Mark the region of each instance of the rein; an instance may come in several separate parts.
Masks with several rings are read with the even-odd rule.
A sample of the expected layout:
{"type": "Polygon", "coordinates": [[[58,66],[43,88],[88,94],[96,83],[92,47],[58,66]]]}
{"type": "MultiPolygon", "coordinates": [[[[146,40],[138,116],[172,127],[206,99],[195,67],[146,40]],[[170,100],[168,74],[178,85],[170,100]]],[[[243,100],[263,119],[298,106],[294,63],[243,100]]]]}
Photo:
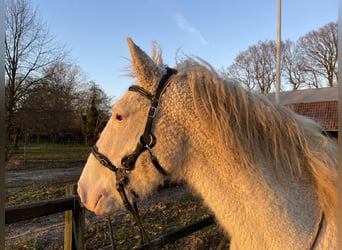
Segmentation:
{"type": "MultiPolygon", "coordinates": [[[[125,189],[127,187],[129,180],[128,175],[130,171],[134,170],[136,161],[142,152],[146,150],[149,152],[151,160],[155,168],[163,175],[167,175],[167,173],[160,165],[157,159],[153,154],[151,150],[156,143],[156,138],[152,133],[152,127],[159,103],[161,97],[169,84],[168,80],[170,76],[177,73],[177,70],[166,67],[166,74],[163,75],[158,84],[154,95],[150,93],[140,86],[134,85],[130,86],[128,90],[136,92],[151,100],[151,104],[148,111],[145,128],[134,151],[121,159],[121,167],[115,166],[110,160],[110,159],[100,152],[96,144],[92,148],[92,153],[99,163],[116,173],[116,186],[125,207],[133,216],[140,231],[142,244],[144,237],[150,244],[150,241],[144,228],[141,221],[135,199],[131,203],[128,198],[125,189]]],[[[130,190],[134,198],[138,197],[134,190],[130,190]]]]}

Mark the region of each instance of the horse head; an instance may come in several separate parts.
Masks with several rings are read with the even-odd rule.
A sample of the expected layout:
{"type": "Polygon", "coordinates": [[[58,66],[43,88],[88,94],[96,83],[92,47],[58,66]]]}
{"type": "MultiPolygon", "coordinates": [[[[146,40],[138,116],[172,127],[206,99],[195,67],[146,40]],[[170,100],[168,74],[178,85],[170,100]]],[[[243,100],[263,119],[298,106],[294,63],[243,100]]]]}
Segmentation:
{"type": "Polygon", "coordinates": [[[180,124],[181,117],[177,117],[171,110],[170,106],[175,107],[174,103],[166,104],[171,95],[163,92],[169,92],[168,88],[175,89],[175,86],[168,86],[177,71],[162,66],[160,55],[154,50],[154,58],[150,57],[129,38],[127,40],[131,54],[133,70],[132,74],[137,80],[127,93],[113,105],[111,117],[93,148],[93,153],[90,154],[78,183],[78,192],[82,202],[87,208],[99,215],[110,214],[123,205],[122,196],[118,190],[119,186],[124,191],[128,201],[132,202],[135,195],[143,197],[150,193],[157,187],[163,183],[165,174],[171,172],[168,159],[174,159],[182,148],[182,144],[181,127],[176,128],[175,124],[180,124]],[[169,124],[173,123],[172,130],[169,124]]]}

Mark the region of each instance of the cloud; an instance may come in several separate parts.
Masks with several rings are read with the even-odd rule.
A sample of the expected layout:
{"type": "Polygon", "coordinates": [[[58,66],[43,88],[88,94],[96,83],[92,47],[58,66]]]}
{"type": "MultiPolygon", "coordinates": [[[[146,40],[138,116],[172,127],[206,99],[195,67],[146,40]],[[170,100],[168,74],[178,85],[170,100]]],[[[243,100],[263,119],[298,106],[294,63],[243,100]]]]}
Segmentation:
{"type": "Polygon", "coordinates": [[[201,33],[181,14],[177,14],[175,17],[176,20],[179,28],[182,30],[189,32],[197,37],[203,45],[204,45],[208,44],[207,40],[203,37],[201,33]]]}

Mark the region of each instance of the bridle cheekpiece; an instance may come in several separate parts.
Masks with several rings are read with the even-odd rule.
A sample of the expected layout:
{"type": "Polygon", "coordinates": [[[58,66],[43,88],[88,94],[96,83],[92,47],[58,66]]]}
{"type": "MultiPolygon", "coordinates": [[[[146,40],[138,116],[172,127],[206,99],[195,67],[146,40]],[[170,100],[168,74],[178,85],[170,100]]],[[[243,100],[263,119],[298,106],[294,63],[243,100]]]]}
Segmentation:
{"type": "MultiPolygon", "coordinates": [[[[147,240],[149,240],[141,222],[135,200],[133,199],[132,203],[129,201],[124,188],[127,186],[129,181],[128,176],[129,172],[135,168],[136,161],[142,152],[146,150],[149,152],[154,167],[163,175],[167,175],[167,173],[160,165],[157,159],[153,154],[151,150],[156,143],[156,138],[152,132],[152,127],[155,116],[156,118],[157,109],[159,104],[160,98],[166,89],[170,81],[167,80],[171,77],[170,76],[178,72],[174,69],[166,67],[166,74],[163,75],[158,84],[154,95],[138,85],[131,85],[128,90],[136,92],[149,99],[151,102],[147,115],[147,119],[145,128],[134,151],[130,154],[125,156],[121,159],[121,167],[115,166],[110,160],[110,159],[100,152],[96,144],[92,148],[92,155],[98,160],[100,164],[116,173],[116,187],[122,199],[123,203],[126,208],[134,217],[140,230],[142,241],[144,236],[147,240]]],[[[136,193],[132,190],[130,190],[134,197],[137,197],[136,193]]]]}

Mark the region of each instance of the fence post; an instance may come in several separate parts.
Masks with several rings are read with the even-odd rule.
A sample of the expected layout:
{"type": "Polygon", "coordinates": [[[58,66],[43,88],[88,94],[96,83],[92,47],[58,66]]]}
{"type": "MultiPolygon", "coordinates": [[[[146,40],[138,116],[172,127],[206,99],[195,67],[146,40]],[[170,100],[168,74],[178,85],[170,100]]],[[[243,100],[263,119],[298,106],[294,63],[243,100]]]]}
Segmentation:
{"type": "MultiPolygon", "coordinates": [[[[65,215],[64,232],[64,250],[72,250],[72,210],[67,210],[69,211],[65,211],[65,215]]],[[[66,195],[72,195],[73,191],[73,187],[71,184],[67,184],[66,187],[66,195]]]]}
{"type": "MultiPolygon", "coordinates": [[[[64,242],[64,250],[84,250],[84,228],[85,212],[85,208],[81,207],[79,202],[75,196],[75,201],[73,210],[65,211],[65,219],[64,242]]],[[[77,184],[66,184],[66,195],[75,195],[77,192],[77,184]]]]}

